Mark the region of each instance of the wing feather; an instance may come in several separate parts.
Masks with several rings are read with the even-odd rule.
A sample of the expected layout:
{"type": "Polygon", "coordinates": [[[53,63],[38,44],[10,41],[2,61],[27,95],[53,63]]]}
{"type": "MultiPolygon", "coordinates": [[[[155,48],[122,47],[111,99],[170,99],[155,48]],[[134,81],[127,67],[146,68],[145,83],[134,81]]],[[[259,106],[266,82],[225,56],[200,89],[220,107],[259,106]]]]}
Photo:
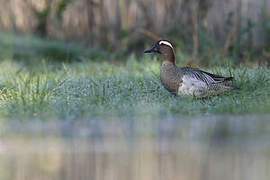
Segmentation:
{"type": "Polygon", "coordinates": [[[185,68],[181,68],[182,71],[184,75],[187,75],[197,79],[206,83],[209,85],[210,84],[222,83],[233,79],[233,77],[225,77],[218,75],[209,73],[195,68],[187,67],[183,67],[185,68]]]}

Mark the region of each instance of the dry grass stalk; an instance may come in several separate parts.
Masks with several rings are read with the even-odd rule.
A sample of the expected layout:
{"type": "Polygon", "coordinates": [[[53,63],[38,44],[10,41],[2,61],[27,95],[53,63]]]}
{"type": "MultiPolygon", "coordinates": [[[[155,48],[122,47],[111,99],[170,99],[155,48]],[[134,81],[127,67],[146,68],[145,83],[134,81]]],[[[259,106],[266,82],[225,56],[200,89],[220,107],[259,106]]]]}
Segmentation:
{"type": "Polygon", "coordinates": [[[199,4],[198,2],[194,2],[193,4],[192,17],[193,33],[192,32],[193,46],[193,51],[192,55],[195,60],[198,57],[199,51],[198,33],[198,18],[199,4]]]}
{"type": "Polygon", "coordinates": [[[225,44],[223,50],[222,55],[225,56],[228,54],[229,47],[231,46],[235,39],[240,26],[241,20],[242,1],[243,0],[238,0],[236,9],[235,14],[235,19],[234,23],[235,22],[232,29],[229,34],[225,42],[225,44]]]}
{"type": "Polygon", "coordinates": [[[157,41],[161,39],[162,38],[153,32],[149,30],[143,28],[139,28],[138,31],[138,32],[143,34],[149,38],[153,40],[157,41]]]}

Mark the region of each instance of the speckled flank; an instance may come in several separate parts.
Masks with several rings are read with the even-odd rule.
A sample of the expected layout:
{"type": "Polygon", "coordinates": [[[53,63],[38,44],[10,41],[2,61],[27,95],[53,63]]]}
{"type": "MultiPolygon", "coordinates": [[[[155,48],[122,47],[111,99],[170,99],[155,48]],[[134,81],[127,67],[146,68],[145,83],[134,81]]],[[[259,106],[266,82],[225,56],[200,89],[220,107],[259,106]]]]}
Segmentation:
{"type": "Polygon", "coordinates": [[[206,97],[213,95],[217,95],[233,89],[231,86],[228,86],[223,83],[219,83],[213,84],[208,85],[208,84],[191,76],[184,75],[182,78],[183,82],[181,83],[180,84],[178,90],[177,95],[191,95],[199,98],[206,97]]]}
{"type": "Polygon", "coordinates": [[[183,81],[179,86],[177,94],[180,95],[192,95],[196,97],[205,97],[213,95],[217,95],[233,89],[235,88],[227,84],[227,81],[232,79],[233,78],[228,78],[202,71],[195,68],[185,67],[183,68],[178,68],[183,72],[182,81],[183,81]]]}
{"type": "Polygon", "coordinates": [[[183,83],[180,83],[178,90],[178,95],[193,95],[197,97],[201,97],[205,95],[208,88],[206,83],[190,76],[184,75],[182,78],[183,83]]]}

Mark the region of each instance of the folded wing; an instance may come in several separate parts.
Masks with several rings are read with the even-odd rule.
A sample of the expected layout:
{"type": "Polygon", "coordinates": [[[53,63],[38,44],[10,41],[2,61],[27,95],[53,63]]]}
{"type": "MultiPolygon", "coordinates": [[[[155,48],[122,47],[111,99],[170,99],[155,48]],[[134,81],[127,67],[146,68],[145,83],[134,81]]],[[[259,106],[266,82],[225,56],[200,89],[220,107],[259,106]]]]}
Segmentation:
{"type": "Polygon", "coordinates": [[[224,77],[219,75],[213,74],[200,70],[196,68],[186,67],[182,68],[181,69],[184,75],[186,75],[197,79],[204,82],[209,85],[212,84],[223,83],[227,81],[229,81],[233,79],[233,77],[224,77]]]}

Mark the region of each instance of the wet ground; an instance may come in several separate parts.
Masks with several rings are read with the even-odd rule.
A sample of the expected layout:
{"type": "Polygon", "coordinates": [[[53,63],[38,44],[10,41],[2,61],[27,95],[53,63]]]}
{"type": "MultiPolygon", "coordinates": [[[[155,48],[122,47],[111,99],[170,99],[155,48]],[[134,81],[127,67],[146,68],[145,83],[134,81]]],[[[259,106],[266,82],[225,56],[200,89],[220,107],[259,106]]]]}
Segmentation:
{"type": "Polygon", "coordinates": [[[194,117],[178,116],[169,116],[157,118],[150,117],[130,118],[117,118],[82,120],[76,120],[65,122],[50,121],[44,122],[28,123],[13,121],[7,123],[3,121],[1,127],[0,150],[0,179],[7,180],[46,180],[50,179],[61,180],[128,180],[224,180],[237,180],[241,179],[250,180],[268,180],[270,176],[270,115],[250,115],[228,116],[198,116],[194,117]]]}

